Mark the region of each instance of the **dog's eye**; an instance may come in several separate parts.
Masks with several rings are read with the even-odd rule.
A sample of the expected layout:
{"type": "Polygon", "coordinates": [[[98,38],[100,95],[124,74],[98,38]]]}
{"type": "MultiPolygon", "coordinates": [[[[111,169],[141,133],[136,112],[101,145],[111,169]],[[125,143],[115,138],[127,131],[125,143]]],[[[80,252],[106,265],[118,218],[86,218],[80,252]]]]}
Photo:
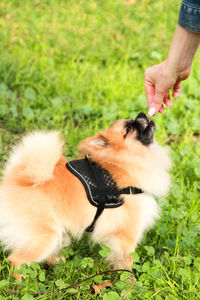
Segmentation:
{"type": "Polygon", "coordinates": [[[129,133],[134,131],[134,122],[136,122],[132,120],[128,120],[125,124],[124,128],[125,132],[124,137],[125,139],[126,137],[129,133]]]}
{"type": "Polygon", "coordinates": [[[126,136],[132,129],[132,127],[131,126],[127,126],[126,131],[126,136]]]}

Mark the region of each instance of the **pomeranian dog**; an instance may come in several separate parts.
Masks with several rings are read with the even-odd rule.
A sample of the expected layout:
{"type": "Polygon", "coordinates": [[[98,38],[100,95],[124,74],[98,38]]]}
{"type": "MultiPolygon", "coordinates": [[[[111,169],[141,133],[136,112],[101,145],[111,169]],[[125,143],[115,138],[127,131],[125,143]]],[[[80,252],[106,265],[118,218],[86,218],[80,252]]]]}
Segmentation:
{"type": "Polygon", "coordinates": [[[163,196],[168,192],[170,181],[169,173],[170,161],[167,151],[154,140],[155,125],[144,113],[140,113],[135,120],[118,120],[106,130],[84,140],[79,144],[79,159],[68,163],[62,152],[63,143],[58,132],[35,132],[25,136],[20,144],[15,147],[7,163],[0,186],[0,239],[6,250],[10,251],[9,259],[12,265],[19,268],[21,264],[25,263],[46,261],[51,264],[56,264],[62,257],[61,251],[63,247],[69,246],[72,237],[80,239],[85,230],[90,232],[91,239],[95,242],[104,244],[112,250],[107,260],[116,268],[124,268],[131,269],[132,259],[129,254],[135,250],[137,244],[141,239],[143,232],[151,226],[159,214],[159,207],[153,196],[163,196]],[[91,172],[97,181],[83,173],[79,170],[85,166],[93,168],[91,172]],[[79,163],[83,164],[77,171],[75,166],[79,163]]]}

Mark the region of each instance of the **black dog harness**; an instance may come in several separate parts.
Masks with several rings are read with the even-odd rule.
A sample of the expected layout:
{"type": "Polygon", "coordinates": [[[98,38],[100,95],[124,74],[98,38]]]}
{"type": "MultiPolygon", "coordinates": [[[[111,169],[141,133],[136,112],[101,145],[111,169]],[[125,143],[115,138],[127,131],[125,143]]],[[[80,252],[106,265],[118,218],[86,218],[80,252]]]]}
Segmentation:
{"type": "Polygon", "coordinates": [[[117,208],[123,204],[123,200],[120,196],[123,194],[136,194],[143,193],[142,190],[132,186],[121,189],[118,188],[115,182],[110,175],[107,170],[103,169],[97,164],[93,162],[89,161],[89,158],[84,159],[76,160],[66,163],[67,169],[80,180],[84,187],[86,191],[89,202],[94,206],[97,207],[96,213],[91,225],[86,228],[86,232],[91,232],[94,230],[95,224],[97,220],[105,208],[117,208]]]}

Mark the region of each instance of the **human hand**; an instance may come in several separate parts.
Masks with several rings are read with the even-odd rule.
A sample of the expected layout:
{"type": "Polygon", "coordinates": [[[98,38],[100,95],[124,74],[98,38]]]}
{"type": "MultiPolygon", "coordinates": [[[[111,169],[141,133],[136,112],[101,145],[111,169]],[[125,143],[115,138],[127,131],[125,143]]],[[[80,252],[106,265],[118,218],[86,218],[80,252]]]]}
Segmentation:
{"type": "Polygon", "coordinates": [[[186,79],[190,73],[191,67],[184,68],[186,69],[177,71],[173,67],[169,65],[167,59],[165,61],[159,64],[146,69],[145,74],[145,88],[147,99],[149,112],[148,112],[150,116],[154,116],[158,112],[163,113],[164,109],[164,104],[169,107],[172,107],[172,102],[170,98],[170,94],[169,93],[171,88],[173,90],[172,97],[175,98],[179,97],[181,93],[181,81],[186,79]]]}

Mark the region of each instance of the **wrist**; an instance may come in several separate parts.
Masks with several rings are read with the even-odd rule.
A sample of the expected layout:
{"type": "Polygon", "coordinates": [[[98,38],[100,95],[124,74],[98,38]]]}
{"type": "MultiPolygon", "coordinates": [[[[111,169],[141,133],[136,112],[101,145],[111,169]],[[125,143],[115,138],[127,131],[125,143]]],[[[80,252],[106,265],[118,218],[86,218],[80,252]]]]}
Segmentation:
{"type": "Polygon", "coordinates": [[[178,75],[184,72],[190,72],[191,67],[193,59],[197,49],[200,42],[200,34],[193,32],[188,31],[178,25],[175,31],[174,35],[168,55],[167,59],[166,60],[166,66],[170,72],[176,73],[178,75]]]}
{"type": "Polygon", "coordinates": [[[186,79],[189,76],[191,69],[192,62],[186,62],[180,61],[182,62],[176,61],[174,63],[167,58],[164,62],[164,71],[167,75],[173,79],[173,77],[176,81],[178,78],[182,80],[186,79]]]}

